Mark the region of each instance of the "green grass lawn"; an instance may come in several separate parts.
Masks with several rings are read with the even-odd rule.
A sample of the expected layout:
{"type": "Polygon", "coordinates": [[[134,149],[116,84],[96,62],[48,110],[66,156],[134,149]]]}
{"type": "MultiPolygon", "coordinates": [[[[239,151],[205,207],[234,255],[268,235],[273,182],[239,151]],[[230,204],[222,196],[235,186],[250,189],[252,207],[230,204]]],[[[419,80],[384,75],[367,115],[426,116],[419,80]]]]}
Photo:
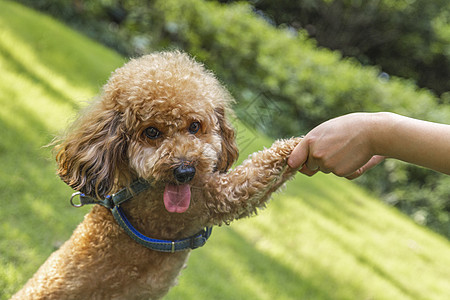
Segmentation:
{"type": "MultiPolygon", "coordinates": [[[[450,244],[448,240],[414,223],[352,183],[332,176],[319,174],[311,178],[299,175],[257,216],[214,229],[212,237],[203,248],[193,251],[187,269],[183,271],[179,284],[168,293],[168,299],[450,299],[450,244]]],[[[50,254],[67,238],[89,209],[73,209],[67,200],[72,192],[54,173],[55,168],[50,149],[44,146],[73,119],[77,110],[96,94],[111,72],[125,61],[122,57],[74,32],[48,17],[31,11],[12,2],[0,1],[0,229],[0,300],[7,299],[24,284],[50,254]]],[[[269,139],[259,136],[253,140],[255,133],[236,121],[243,160],[248,154],[272,143],[269,139]]]]}

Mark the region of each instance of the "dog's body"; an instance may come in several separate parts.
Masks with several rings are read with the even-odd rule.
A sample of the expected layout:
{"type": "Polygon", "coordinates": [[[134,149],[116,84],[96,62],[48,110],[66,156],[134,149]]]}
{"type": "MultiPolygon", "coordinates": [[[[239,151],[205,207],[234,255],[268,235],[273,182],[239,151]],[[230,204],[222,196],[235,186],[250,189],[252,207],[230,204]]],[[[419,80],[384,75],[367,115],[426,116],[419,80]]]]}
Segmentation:
{"type": "MultiPolygon", "coordinates": [[[[102,97],[77,121],[71,131],[56,146],[59,168],[58,173],[64,181],[75,189],[93,197],[102,198],[119,190],[139,178],[147,180],[152,186],[121,206],[131,223],[142,234],[156,239],[175,240],[191,236],[208,226],[219,225],[250,215],[265,204],[271,194],[295,173],[286,163],[287,158],[300,139],[278,141],[270,148],[257,153],[233,170],[228,170],[238,157],[234,133],[226,118],[232,99],[210,72],[184,54],[175,52],[149,55],[132,61],[116,71],[105,86],[102,97]]],[[[173,253],[167,253],[150,250],[132,240],[116,222],[109,209],[96,205],[74,232],[71,238],[47,260],[25,286],[12,299],[161,299],[174,284],[189,255],[189,250],[173,253]]]]}

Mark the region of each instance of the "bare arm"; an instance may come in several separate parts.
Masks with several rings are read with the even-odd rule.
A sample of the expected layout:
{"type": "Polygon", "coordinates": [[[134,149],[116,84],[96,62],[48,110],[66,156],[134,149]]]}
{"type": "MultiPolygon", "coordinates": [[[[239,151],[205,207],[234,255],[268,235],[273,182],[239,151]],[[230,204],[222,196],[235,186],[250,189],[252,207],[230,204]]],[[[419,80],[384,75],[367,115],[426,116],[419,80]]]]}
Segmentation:
{"type": "Polygon", "coordinates": [[[227,174],[214,174],[209,180],[206,185],[205,191],[211,219],[210,221],[211,225],[216,224],[226,223],[239,218],[250,215],[255,212],[257,208],[264,207],[266,202],[274,191],[282,185],[297,172],[287,165],[287,160],[290,154],[300,140],[300,138],[292,138],[294,139],[276,141],[271,147],[255,153],[241,164],[227,174]]]}
{"type": "Polygon", "coordinates": [[[434,123],[409,118],[391,113],[355,113],[332,119],[318,126],[308,133],[303,140],[296,148],[289,159],[289,166],[296,168],[302,166],[301,172],[311,176],[318,171],[329,172],[351,179],[356,178],[381,161],[386,157],[398,159],[432,169],[443,173],[450,174],[450,125],[434,123]]]}

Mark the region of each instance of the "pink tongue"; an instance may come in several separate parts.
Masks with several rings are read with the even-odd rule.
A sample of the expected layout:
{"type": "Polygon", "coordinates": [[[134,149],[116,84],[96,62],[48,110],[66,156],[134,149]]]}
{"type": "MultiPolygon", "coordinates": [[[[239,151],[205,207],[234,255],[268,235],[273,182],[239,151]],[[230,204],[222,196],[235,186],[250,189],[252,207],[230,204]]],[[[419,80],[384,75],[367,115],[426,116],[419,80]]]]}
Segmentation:
{"type": "Polygon", "coordinates": [[[191,194],[190,187],[188,184],[183,185],[167,184],[164,191],[164,203],[167,210],[172,213],[176,212],[177,213],[182,213],[186,211],[189,207],[191,194]]]}

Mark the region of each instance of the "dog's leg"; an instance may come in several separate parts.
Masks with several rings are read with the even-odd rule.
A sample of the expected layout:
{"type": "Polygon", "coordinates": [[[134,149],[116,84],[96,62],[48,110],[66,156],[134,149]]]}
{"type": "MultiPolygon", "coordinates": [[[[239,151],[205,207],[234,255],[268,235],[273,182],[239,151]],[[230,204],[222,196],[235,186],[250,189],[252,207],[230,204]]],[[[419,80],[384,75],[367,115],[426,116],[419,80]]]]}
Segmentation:
{"type": "Polygon", "coordinates": [[[276,141],[271,147],[255,153],[241,164],[233,170],[225,174],[216,174],[209,179],[205,188],[206,197],[208,198],[207,204],[210,211],[211,218],[210,222],[213,224],[219,224],[250,215],[255,212],[257,208],[263,207],[274,191],[282,185],[298,171],[291,169],[287,164],[287,160],[291,152],[301,139],[299,138],[292,138],[292,139],[276,141]]]}

